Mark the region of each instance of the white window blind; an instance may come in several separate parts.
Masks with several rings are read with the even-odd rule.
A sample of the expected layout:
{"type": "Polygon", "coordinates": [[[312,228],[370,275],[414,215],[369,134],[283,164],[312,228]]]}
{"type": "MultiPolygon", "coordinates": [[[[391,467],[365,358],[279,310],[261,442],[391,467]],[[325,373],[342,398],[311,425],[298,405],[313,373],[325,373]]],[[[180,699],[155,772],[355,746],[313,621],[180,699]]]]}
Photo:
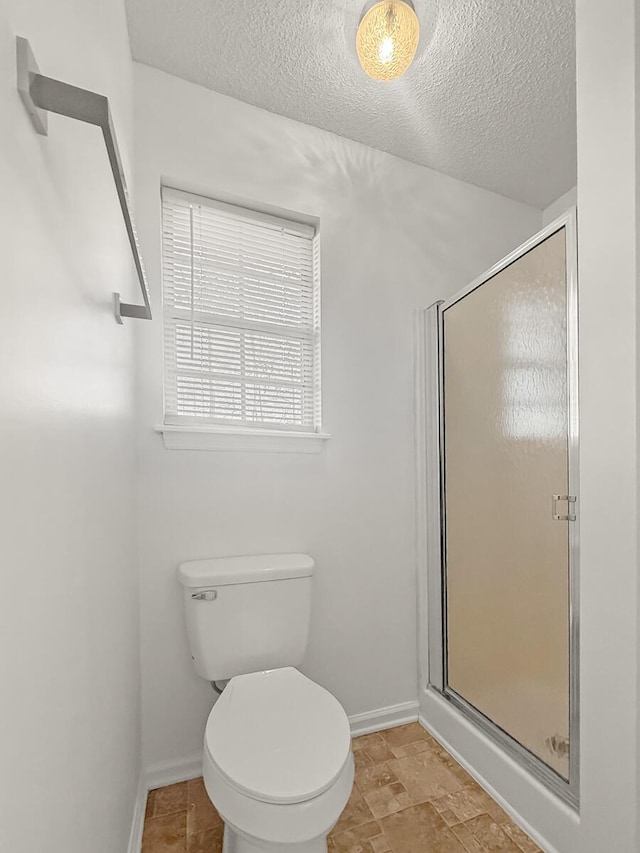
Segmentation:
{"type": "Polygon", "coordinates": [[[320,341],[319,244],[313,227],[163,187],[163,251],[165,424],[219,424],[313,432],[320,427],[320,341]]]}

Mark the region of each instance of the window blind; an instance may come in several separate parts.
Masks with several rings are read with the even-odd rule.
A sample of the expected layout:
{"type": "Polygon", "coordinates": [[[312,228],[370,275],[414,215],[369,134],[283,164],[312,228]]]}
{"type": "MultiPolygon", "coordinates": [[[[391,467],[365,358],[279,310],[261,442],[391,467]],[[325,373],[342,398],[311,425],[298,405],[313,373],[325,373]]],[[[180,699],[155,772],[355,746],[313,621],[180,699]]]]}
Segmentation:
{"type": "Polygon", "coordinates": [[[165,423],[181,424],[207,423],[311,431],[320,427],[320,335],[319,252],[318,237],[313,227],[163,187],[163,254],[165,423]]]}

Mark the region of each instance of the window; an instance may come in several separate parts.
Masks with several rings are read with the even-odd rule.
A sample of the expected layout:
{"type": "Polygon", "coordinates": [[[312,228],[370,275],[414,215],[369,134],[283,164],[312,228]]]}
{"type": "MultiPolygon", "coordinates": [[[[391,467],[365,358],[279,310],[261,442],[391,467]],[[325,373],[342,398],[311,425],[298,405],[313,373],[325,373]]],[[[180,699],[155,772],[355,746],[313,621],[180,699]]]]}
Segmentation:
{"type": "Polygon", "coordinates": [[[244,431],[266,430],[318,433],[320,425],[320,345],[319,238],[314,227],[166,188],[163,192],[163,256],[165,424],[204,428],[231,427],[244,431]]]}

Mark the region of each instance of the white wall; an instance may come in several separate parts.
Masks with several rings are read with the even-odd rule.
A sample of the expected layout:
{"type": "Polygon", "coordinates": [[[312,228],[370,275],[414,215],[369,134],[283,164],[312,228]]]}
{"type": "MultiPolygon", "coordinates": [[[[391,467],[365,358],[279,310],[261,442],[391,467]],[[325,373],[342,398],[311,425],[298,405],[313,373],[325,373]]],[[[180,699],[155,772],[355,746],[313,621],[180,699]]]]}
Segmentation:
{"type": "Polygon", "coordinates": [[[638,684],[639,645],[638,592],[638,283],[640,270],[638,181],[640,85],[640,8],[635,0],[622,0],[612,8],[596,0],[577,2],[577,95],[581,381],[581,621],[582,835],[579,853],[599,853],[604,850],[631,853],[640,849],[639,819],[638,684]]]}
{"type": "Polygon", "coordinates": [[[413,505],[412,362],[412,310],[458,289],[539,227],[540,212],[334,135],[270,114],[143,66],[136,66],[136,165],[139,224],[156,306],[160,297],[160,186],[162,177],[179,186],[220,197],[272,205],[320,218],[322,247],[324,426],[333,436],[320,456],[166,450],[153,428],[162,418],[161,325],[140,330],[140,498],[144,757],[148,765],[175,761],[200,751],[205,720],[212,703],[212,689],[195,675],[189,656],[176,569],[181,560],[218,555],[301,550],[317,558],[312,630],[304,671],[336,694],[351,715],[417,699],[413,505]]]}
{"type": "Polygon", "coordinates": [[[15,35],[29,37],[43,73],[110,95],[127,167],[131,168],[131,64],[122,2],[2,0],[0,7],[0,113],[3,119],[0,140],[0,221],[2,244],[0,363],[0,563],[2,575],[0,602],[1,765],[0,782],[0,849],[18,853],[123,853],[127,844],[140,765],[138,611],[134,534],[134,445],[132,405],[133,326],[117,327],[110,306],[112,290],[133,296],[131,263],[100,131],[52,115],[48,138],[36,135],[15,88],[15,35]]]}
{"type": "Polygon", "coordinates": [[[543,226],[549,224],[568,210],[577,205],[577,187],[573,187],[545,208],[542,213],[542,220],[543,226]]]}

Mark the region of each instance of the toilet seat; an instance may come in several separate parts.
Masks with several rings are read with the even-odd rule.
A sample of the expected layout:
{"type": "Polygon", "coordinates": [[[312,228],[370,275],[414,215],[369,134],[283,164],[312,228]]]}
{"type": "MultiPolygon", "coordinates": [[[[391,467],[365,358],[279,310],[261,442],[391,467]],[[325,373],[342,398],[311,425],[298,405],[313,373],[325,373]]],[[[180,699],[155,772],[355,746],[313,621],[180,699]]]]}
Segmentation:
{"type": "Polygon", "coordinates": [[[313,799],[329,789],[341,775],[350,757],[350,727],[345,711],[335,697],[294,668],[289,667],[233,677],[211,711],[205,732],[205,747],[211,762],[229,785],[242,794],[259,802],[276,804],[301,803],[313,799]]]}

